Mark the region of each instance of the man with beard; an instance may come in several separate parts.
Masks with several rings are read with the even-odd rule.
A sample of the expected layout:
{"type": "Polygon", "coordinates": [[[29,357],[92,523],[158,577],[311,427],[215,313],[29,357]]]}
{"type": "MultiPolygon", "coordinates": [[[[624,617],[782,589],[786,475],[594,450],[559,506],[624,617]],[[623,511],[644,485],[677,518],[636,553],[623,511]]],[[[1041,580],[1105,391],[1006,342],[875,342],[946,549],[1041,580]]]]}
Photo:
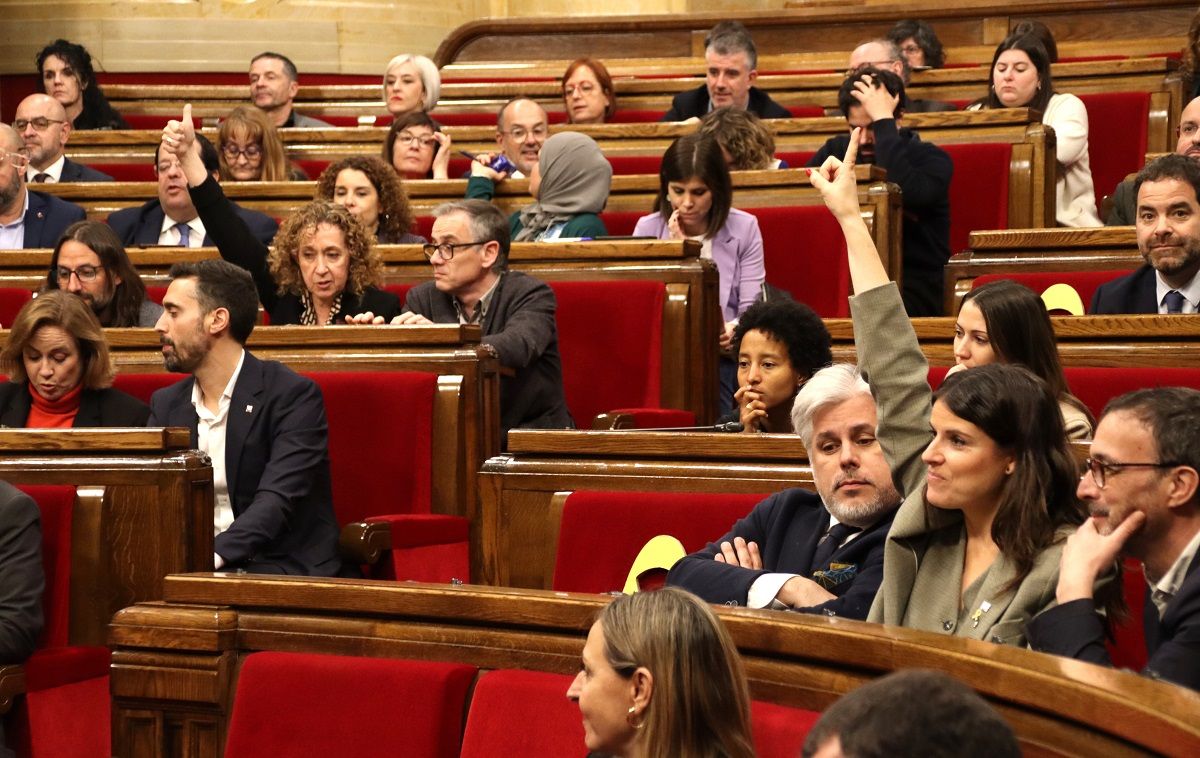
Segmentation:
{"type": "Polygon", "coordinates": [[[255,573],[330,576],[340,573],[341,563],[337,553],[338,529],[332,507],[328,431],[322,394],[315,383],[275,361],[260,361],[243,348],[257,319],[257,292],[249,272],[224,260],[210,260],[175,264],[170,271],[171,282],[163,302],[165,312],[156,325],[167,371],[188,372],[193,376],[153,393],[149,426],[189,427],[193,445],[212,459],[215,497],[215,568],[255,573]]]}
{"type": "Polygon", "coordinates": [[[1200,390],[1168,387],[1140,390],[1120,396],[1108,404],[1096,430],[1086,473],[1078,485],[1077,495],[1088,505],[1091,516],[1069,539],[1062,553],[1056,596],[1058,605],[1035,617],[1026,629],[1032,649],[1111,666],[1105,645],[1105,627],[1092,596],[1095,579],[1111,569],[1120,555],[1141,560],[1148,587],[1143,615],[1148,662],[1143,673],[1200,691],[1200,530],[1200,390]]]}
{"type": "MultiPolygon", "coordinates": [[[[916,133],[899,125],[907,104],[903,84],[898,75],[866,65],[848,76],[839,90],[839,106],[851,129],[862,127],[858,158],[860,164],[873,163],[887,171],[887,181],[898,185],[902,192],[903,219],[902,230],[902,297],[909,317],[942,315],[944,275],[943,269],[950,256],[949,232],[950,224],[949,189],[954,166],[950,156],[938,147],[920,140],[916,133]]],[[[807,164],[810,168],[821,166],[828,157],[844,156],[850,138],[848,134],[829,139],[807,164]]]]}
{"type": "Polygon", "coordinates": [[[1194,314],[1200,301],[1200,220],[1200,165],[1192,158],[1172,153],[1152,161],[1135,177],[1135,191],[1137,196],[1136,227],[1137,243],[1145,264],[1132,273],[1101,285],[1094,294],[1089,314],[1194,314]]]}
{"type": "MultiPolygon", "coordinates": [[[[877,434],[877,408],[868,386],[853,364],[837,364],[815,373],[796,396],[791,419],[807,450],[817,491],[794,488],[776,494],[760,503],[719,540],[679,561],[670,571],[667,582],[693,592],[709,602],[865,619],[882,579],[884,545],[895,511],[902,501],[877,434]]],[[[897,421],[890,440],[886,429],[879,429],[901,473],[900,484],[907,493],[923,484],[925,469],[920,457],[927,435],[917,433],[928,429],[928,408],[913,404],[897,409],[897,421]]]]}
{"type": "MultiPolygon", "coordinates": [[[[1177,144],[1175,153],[1195,161],[1200,165],[1200,96],[1189,102],[1181,112],[1177,144]]],[[[1105,221],[1107,226],[1122,226],[1135,224],[1137,193],[1135,186],[1135,179],[1126,179],[1118,184],[1112,196],[1112,207],[1105,221]]]]}
{"type": "Polygon", "coordinates": [[[328,128],[332,125],[324,121],[297,113],[292,106],[299,89],[297,68],[289,58],[279,53],[267,51],[259,54],[251,60],[249,74],[250,95],[252,102],[266,113],[275,126],[285,128],[328,128]]]}
{"type": "Polygon", "coordinates": [[[111,176],[70,160],[63,154],[71,133],[71,125],[63,107],[56,99],[41,93],[28,96],[18,105],[12,127],[22,136],[29,162],[26,172],[26,181],[32,183],[81,182],[109,182],[114,180],[111,176]]]}
{"type": "Polygon", "coordinates": [[[53,248],[65,229],[73,223],[84,219],[86,215],[82,208],[53,196],[31,191],[26,188],[25,174],[29,161],[23,140],[16,130],[6,124],[0,124],[0,249],[53,248]]]}
{"type": "Polygon", "coordinates": [[[66,229],[52,253],[49,270],[44,288],[48,290],[62,289],[82,298],[92,309],[101,325],[105,327],[153,327],[164,310],[161,305],[148,298],[144,284],[115,233],[102,221],[88,220],[75,223],[66,229]]]}

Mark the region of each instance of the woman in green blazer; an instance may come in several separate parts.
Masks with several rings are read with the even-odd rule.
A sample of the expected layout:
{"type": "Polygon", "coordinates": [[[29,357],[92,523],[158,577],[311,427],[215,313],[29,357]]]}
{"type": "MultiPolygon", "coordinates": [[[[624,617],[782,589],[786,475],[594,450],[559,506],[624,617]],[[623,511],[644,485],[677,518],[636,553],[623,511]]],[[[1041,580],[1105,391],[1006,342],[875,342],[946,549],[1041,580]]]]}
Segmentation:
{"type": "MultiPolygon", "coordinates": [[[[884,578],[868,617],[870,621],[1014,645],[1025,645],[1024,623],[1054,603],[1060,552],[1068,534],[1085,516],[1075,493],[1079,470],[1069,450],[1057,401],[1043,381],[1021,366],[994,364],[951,375],[932,397],[930,442],[922,458],[928,469],[924,488],[908,493],[895,518],[885,549],[884,578]]],[[[860,364],[890,371],[903,367],[903,384],[929,399],[925,364],[895,284],[889,282],[859,211],[852,169],[858,145],[855,133],[843,163],[832,157],[811,176],[845,234],[855,295],[850,300],[860,364]]],[[[895,398],[878,396],[880,423],[895,409],[895,398]]],[[[901,383],[894,375],[889,384],[901,383]]]]}

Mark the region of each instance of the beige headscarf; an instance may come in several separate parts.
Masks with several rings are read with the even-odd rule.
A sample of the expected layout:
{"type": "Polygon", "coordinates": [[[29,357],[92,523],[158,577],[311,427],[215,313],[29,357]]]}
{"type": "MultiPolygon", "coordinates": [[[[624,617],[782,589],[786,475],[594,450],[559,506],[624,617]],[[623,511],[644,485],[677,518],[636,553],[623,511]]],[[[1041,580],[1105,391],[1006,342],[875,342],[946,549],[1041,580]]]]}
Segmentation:
{"type": "Polygon", "coordinates": [[[538,164],[541,179],[538,202],[522,209],[519,216],[522,228],[513,241],[532,241],[555,224],[566,222],[582,213],[600,213],[606,205],[612,182],[612,167],[594,140],[582,133],[566,131],[556,134],[547,139],[540,152],[538,164]]]}

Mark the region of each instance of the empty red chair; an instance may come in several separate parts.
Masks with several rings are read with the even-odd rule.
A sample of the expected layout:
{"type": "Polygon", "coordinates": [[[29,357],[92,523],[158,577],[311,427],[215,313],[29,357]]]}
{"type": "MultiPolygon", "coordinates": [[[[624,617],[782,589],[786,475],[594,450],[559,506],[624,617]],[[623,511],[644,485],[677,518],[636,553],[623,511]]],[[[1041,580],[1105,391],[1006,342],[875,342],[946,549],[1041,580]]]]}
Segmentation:
{"type": "Polygon", "coordinates": [[[565,696],[573,678],[569,675],[519,670],[496,670],[481,675],[473,692],[462,745],[461,758],[490,758],[494,756],[572,756],[583,758],[587,753],[579,707],[565,696]]]}
{"type": "Polygon", "coordinates": [[[826,318],[848,317],[849,313],[848,298],[850,291],[850,281],[845,243],[839,224],[823,205],[743,208],[757,217],[763,240],[767,283],[790,293],[795,299],[808,305],[819,315],[826,318]]]}
{"type": "Polygon", "coordinates": [[[1009,174],[1013,145],[1004,143],[939,144],[952,158],[954,169],[950,185],[950,254],[967,249],[970,231],[1008,229],[1009,174]]]}
{"type": "Polygon", "coordinates": [[[763,701],[751,701],[752,732],[757,758],[794,758],[800,755],[806,737],[820,716],[819,712],[785,706],[763,701]]]}
{"type": "Polygon", "coordinates": [[[1144,164],[1148,141],[1148,118],[1150,106],[1150,92],[1130,92],[1079,93],[1079,97],[1086,107],[1089,125],[1089,159],[1095,193],[1096,204],[1099,209],[1103,197],[1112,193],[1117,185],[1129,174],[1138,171],[1144,164]]]}
{"type": "Polygon", "coordinates": [[[1138,389],[1171,386],[1182,386],[1200,390],[1200,368],[1166,367],[1098,367],[1066,366],[1064,372],[1071,392],[1078,398],[1098,417],[1107,403],[1115,397],[1138,389]]]}
{"type": "Polygon", "coordinates": [[[413,758],[454,758],[458,755],[467,691],[477,672],[473,666],[451,663],[309,654],[262,652],[247,656],[239,674],[225,747],[225,758],[244,758],[248,756],[346,758],[409,756],[413,758]]]}
{"type": "Polygon", "coordinates": [[[638,553],[651,538],[665,533],[679,540],[687,552],[693,552],[725,534],[736,520],[744,516],[767,495],[738,493],[705,494],[700,493],[616,492],[575,491],[566,498],[560,525],[553,586],[554,590],[597,593],[621,590],[638,553]]]}

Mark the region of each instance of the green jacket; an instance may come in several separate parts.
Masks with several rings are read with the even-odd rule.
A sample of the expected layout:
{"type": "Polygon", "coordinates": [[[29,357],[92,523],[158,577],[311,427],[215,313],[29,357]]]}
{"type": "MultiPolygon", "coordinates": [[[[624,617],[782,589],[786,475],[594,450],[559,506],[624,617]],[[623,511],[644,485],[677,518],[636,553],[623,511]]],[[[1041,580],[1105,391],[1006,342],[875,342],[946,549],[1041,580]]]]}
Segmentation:
{"type": "MultiPolygon", "coordinates": [[[[592,238],[608,236],[606,228],[599,216],[593,213],[583,213],[577,215],[568,222],[559,236],[565,238],[592,238]]],[[[473,176],[469,178],[465,198],[470,199],[479,199],[491,201],[494,195],[495,184],[486,177],[473,176]]],[[[515,238],[523,227],[520,221],[520,212],[516,211],[510,217],[510,230],[511,238],[515,238]]]]}

